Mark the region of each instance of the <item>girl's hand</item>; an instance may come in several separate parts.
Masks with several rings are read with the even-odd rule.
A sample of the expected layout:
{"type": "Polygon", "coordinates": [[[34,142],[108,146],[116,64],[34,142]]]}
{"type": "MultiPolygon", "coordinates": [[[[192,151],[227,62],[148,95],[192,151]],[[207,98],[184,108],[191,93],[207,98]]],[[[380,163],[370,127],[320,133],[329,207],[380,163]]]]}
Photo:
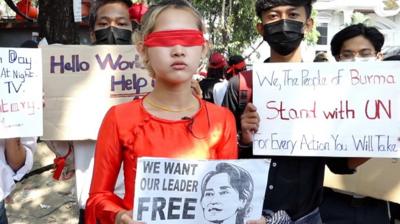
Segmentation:
{"type": "Polygon", "coordinates": [[[115,224],[146,224],[143,222],[134,221],[132,217],[132,210],[128,211],[124,210],[121,211],[116,214],[115,224]]]}

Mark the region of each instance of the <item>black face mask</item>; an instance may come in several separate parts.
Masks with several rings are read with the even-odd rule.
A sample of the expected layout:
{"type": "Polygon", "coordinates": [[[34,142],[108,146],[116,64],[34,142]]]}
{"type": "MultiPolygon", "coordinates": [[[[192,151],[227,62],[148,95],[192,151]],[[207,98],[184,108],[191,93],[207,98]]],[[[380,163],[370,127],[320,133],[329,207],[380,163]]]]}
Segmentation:
{"type": "Polygon", "coordinates": [[[279,54],[285,56],[291,53],[298,48],[301,42],[304,37],[304,31],[303,26],[305,25],[301,22],[293,20],[279,20],[279,21],[267,24],[264,25],[264,33],[263,37],[265,41],[269,44],[272,49],[279,54]]]}
{"type": "Polygon", "coordinates": [[[95,44],[98,45],[102,44],[111,45],[128,45],[132,43],[131,39],[132,31],[126,29],[122,29],[111,26],[107,28],[94,31],[95,37],[96,39],[95,44]]]}

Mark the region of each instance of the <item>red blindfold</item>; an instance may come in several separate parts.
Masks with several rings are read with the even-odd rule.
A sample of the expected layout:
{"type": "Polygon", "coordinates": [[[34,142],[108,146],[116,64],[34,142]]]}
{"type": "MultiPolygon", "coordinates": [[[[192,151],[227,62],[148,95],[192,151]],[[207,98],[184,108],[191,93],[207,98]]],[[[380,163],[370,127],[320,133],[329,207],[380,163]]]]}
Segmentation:
{"type": "Polygon", "coordinates": [[[202,32],[198,30],[168,30],[166,31],[160,31],[151,33],[146,36],[144,42],[145,46],[150,47],[168,47],[172,46],[179,45],[187,47],[192,46],[200,46],[204,44],[205,40],[202,32]]]}
{"type": "Polygon", "coordinates": [[[231,73],[232,71],[233,75],[236,75],[236,70],[240,70],[244,68],[246,65],[244,61],[239,62],[241,63],[235,64],[233,65],[228,68],[227,73],[231,73]]]}

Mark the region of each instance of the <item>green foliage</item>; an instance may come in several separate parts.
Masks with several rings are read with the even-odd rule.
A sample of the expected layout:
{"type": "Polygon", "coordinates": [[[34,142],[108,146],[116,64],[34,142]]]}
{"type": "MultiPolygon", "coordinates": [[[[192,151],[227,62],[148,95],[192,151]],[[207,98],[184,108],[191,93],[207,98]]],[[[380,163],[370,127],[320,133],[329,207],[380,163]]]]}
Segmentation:
{"type": "Polygon", "coordinates": [[[366,15],[360,12],[354,12],[351,18],[351,24],[357,24],[361,23],[367,25],[367,26],[371,26],[371,22],[370,18],[366,15]]]}
{"type": "Polygon", "coordinates": [[[313,9],[311,13],[311,17],[314,21],[314,24],[312,30],[305,35],[305,39],[308,45],[315,45],[317,42],[320,36],[320,34],[318,30],[316,28],[317,23],[316,19],[318,14],[317,10],[313,9]]]}
{"type": "Polygon", "coordinates": [[[243,50],[249,46],[253,40],[257,38],[256,28],[255,28],[257,20],[255,13],[255,0],[211,0],[207,1],[201,0],[193,0],[192,3],[200,12],[207,22],[207,26],[210,34],[210,40],[213,45],[213,50],[215,50],[229,54],[241,54],[243,50]]]}

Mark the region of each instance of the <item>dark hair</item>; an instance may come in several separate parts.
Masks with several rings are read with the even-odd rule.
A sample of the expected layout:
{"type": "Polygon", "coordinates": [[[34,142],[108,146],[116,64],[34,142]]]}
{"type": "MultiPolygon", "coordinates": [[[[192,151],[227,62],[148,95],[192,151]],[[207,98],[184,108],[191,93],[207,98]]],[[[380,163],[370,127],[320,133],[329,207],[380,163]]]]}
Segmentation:
{"type": "Polygon", "coordinates": [[[32,40],[27,40],[23,42],[20,46],[22,48],[38,48],[38,43],[36,41],[32,40]]]}
{"type": "Polygon", "coordinates": [[[331,42],[331,51],[332,55],[336,57],[340,55],[340,52],[344,42],[350,39],[360,35],[364,37],[369,40],[372,45],[373,45],[376,52],[380,52],[384,43],[384,37],[382,33],[377,29],[374,27],[369,27],[363,24],[359,23],[360,24],[351,25],[343,29],[334,35],[331,42]]]}
{"type": "MultiPolygon", "coordinates": [[[[236,65],[234,64],[239,64],[240,62],[244,62],[245,59],[240,55],[233,55],[229,57],[228,61],[228,65],[231,66],[236,65]]],[[[236,70],[228,72],[229,68],[227,71],[225,77],[228,81],[232,76],[233,78],[233,75],[238,73],[247,69],[245,65],[242,69],[238,69],[234,68],[232,68],[236,70]]]]}
{"type": "Polygon", "coordinates": [[[201,190],[202,192],[201,199],[202,202],[208,181],[214,176],[221,173],[226,173],[229,177],[229,182],[233,189],[237,191],[239,195],[239,199],[246,202],[243,208],[239,209],[237,215],[236,224],[243,224],[244,218],[250,211],[250,204],[252,200],[254,189],[254,185],[253,180],[249,172],[242,168],[238,166],[228,163],[222,162],[216,165],[216,171],[211,171],[206,174],[202,181],[201,190]]]}
{"type": "Polygon", "coordinates": [[[214,68],[208,67],[207,70],[207,77],[212,78],[218,79],[222,79],[223,77],[224,72],[225,68],[224,67],[220,68],[214,68]]]}
{"type": "Polygon", "coordinates": [[[306,13],[306,17],[310,19],[312,8],[312,4],[317,0],[257,0],[256,3],[256,13],[259,18],[262,18],[262,13],[275,7],[285,5],[290,5],[298,7],[299,6],[304,6],[306,13]]]}
{"type": "Polygon", "coordinates": [[[90,10],[89,21],[89,30],[92,31],[94,30],[95,25],[97,17],[97,12],[99,9],[100,8],[107,4],[120,3],[125,4],[128,8],[132,6],[132,4],[131,0],[96,0],[92,5],[90,10]]]}
{"type": "Polygon", "coordinates": [[[326,62],[330,61],[328,60],[326,52],[321,52],[317,53],[313,61],[314,62],[326,62]]]}

